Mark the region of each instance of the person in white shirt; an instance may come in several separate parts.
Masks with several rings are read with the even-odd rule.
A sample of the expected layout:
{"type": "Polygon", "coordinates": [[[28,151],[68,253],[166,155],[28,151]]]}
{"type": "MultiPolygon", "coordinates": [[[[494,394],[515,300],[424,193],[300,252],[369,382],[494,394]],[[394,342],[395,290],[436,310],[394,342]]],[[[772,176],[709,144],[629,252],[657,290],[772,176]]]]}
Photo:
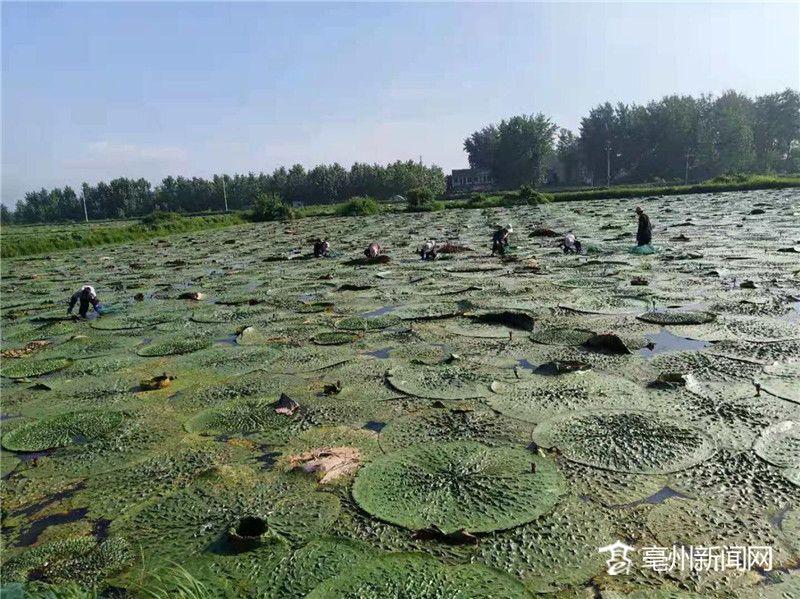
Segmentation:
{"type": "Polygon", "coordinates": [[[571,253],[580,254],[582,247],[580,241],[578,241],[576,237],[572,231],[565,234],[564,239],[562,244],[563,250],[565,254],[571,253]]]}

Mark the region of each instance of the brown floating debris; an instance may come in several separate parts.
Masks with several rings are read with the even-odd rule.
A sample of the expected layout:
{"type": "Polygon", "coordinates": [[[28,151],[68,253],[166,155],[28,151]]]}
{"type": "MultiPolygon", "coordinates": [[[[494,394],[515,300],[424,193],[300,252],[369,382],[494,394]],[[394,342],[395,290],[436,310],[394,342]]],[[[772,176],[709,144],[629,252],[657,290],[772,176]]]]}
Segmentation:
{"type": "Polygon", "coordinates": [[[164,373],[150,379],[145,379],[140,382],[140,387],[144,390],[157,390],[169,387],[172,381],[177,378],[175,375],[164,373]]]}
{"type": "Polygon", "coordinates": [[[205,296],[202,292],[184,292],[177,297],[180,299],[191,300],[198,301],[203,300],[205,296]]]}
{"type": "Polygon", "coordinates": [[[617,335],[613,333],[596,334],[584,343],[584,347],[605,353],[614,354],[631,354],[631,351],[623,340],[617,335]]]}
{"type": "Polygon", "coordinates": [[[339,379],[334,383],[325,383],[323,387],[323,393],[326,395],[334,395],[340,393],[342,389],[342,383],[339,379]]]}
{"type": "Polygon", "coordinates": [[[333,482],[342,477],[355,473],[361,465],[361,454],[357,448],[345,446],[325,448],[317,448],[289,457],[289,468],[294,469],[302,468],[306,472],[320,475],[319,482],[324,485],[333,482]]]}
{"type": "Polygon", "coordinates": [[[36,340],[28,343],[21,348],[13,348],[0,352],[0,356],[3,358],[18,358],[26,356],[51,344],[51,342],[47,340],[36,340]]]}
{"type": "Polygon", "coordinates": [[[282,393],[279,399],[275,408],[275,413],[291,416],[299,409],[300,405],[294,400],[284,393],[282,393]]]}
{"type": "Polygon", "coordinates": [[[644,278],[639,276],[636,276],[631,279],[630,284],[633,286],[645,286],[649,285],[649,284],[648,280],[644,278]]]}

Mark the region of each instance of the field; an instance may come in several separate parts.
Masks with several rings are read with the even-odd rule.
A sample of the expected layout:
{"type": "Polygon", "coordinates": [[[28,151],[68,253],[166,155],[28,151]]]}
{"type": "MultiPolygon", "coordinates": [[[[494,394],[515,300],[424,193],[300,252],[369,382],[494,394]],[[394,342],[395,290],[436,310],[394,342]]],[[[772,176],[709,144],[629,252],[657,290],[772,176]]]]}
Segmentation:
{"type": "Polygon", "coordinates": [[[544,592],[562,597],[798,597],[800,587],[800,191],[788,189],[578,202],[353,218],[317,217],[286,223],[248,224],[2,261],[2,579],[6,592],[23,587],[41,596],[242,597],[530,597],[544,592]],[[770,547],[773,563],[655,571],[644,560],[643,547],[770,547]],[[105,314],[80,321],[65,317],[67,299],[84,282],[96,286],[105,314]],[[637,200],[653,220],[655,254],[631,254],[637,200]],[[629,573],[610,576],[602,549],[619,540],[635,548],[629,573]],[[509,256],[489,257],[488,241],[494,226],[510,222],[514,228],[509,256]],[[452,243],[451,251],[434,262],[420,262],[417,249],[428,237],[452,243]],[[584,244],[585,256],[564,255],[557,245],[570,228],[584,244]],[[364,265],[361,251],[374,239],[384,246],[388,261],[364,265]],[[328,259],[310,259],[311,242],[328,235],[335,253],[328,259]]]}

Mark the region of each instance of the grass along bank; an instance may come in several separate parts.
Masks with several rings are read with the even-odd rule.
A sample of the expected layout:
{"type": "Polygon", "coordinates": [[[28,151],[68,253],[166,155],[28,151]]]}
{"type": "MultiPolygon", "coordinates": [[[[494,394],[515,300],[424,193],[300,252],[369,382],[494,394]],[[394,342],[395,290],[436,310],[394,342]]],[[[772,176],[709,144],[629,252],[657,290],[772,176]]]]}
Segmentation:
{"type": "Polygon", "coordinates": [[[3,258],[7,258],[59,251],[152,239],[157,237],[219,228],[244,223],[245,221],[241,214],[216,214],[197,216],[183,216],[172,213],[156,213],[136,221],[109,221],[98,223],[63,225],[35,225],[3,226],[0,236],[0,253],[3,258]]]}
{"type": "MultiPolygon", "coordinates": [[[[157,237],[237,225],[247,222],[251,216],[244,213],[213,214],[184,216],[173,213],[156,213],[136,221],[104,221],[97,223],[3,226],[0,236],[0,252],[3,258],[17,257],[56,251],[152,239],[157,237]]],[[[524,187],[520,190],[474,194],[461,198],[423,203],[422,211],[435,211],[445,209],[485,208],[598,199],[613,199],[771,189],[800,188],[800,177],[787,177],[767,175],[735,175],[719,177],[698,184],[661,186],[644,185],[547,192],[542,192],[524,187]]],[[[404,203],[376,202],[370,198],[354,198],[344,203],[311,205],[290,210],[292,218],[310,218],[328,216],[365,216],[375,214],[397,213],[415,209],[404,203]]]]}

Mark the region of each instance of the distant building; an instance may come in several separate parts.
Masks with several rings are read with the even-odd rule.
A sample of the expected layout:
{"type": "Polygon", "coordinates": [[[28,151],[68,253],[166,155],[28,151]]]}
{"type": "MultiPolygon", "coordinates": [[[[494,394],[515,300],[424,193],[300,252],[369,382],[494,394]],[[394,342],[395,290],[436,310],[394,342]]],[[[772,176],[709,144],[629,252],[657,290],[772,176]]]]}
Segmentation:
{"type": "Polygon", "coordinates": [[[454,169],[451,174],[447,179],[447,188],[449,192],[489,191],[494,187],[495,182],[490,169],[470,168],[472,169],[454,169]]]}

